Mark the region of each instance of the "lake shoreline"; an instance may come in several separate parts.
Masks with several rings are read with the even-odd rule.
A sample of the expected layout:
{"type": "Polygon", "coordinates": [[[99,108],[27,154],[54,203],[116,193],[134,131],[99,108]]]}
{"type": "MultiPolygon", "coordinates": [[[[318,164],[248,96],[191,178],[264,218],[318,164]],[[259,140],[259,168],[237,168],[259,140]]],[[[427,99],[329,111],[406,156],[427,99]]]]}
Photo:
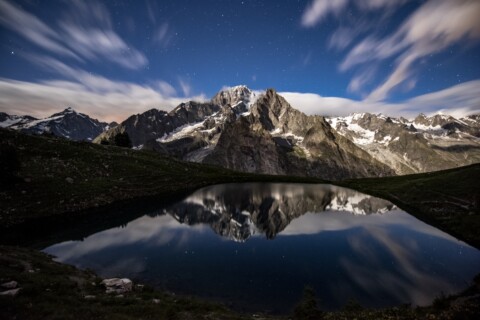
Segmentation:
{"type": "MultiPolygon", "coordinates": [[[[180,296],[155,290],[147,285],[142,285],[144,289],[125,294],[121,298],[105,293],[105,289],[99,283],[103,280],[90,270],[81,270],[71,266],[53,261],[52,256],[30,249],[0,245],[0,282],[15,280],[21,289],[16,297],[0,296],[0,316],[4,319],[20,318],[25,319],[43,319],[52,317],[66,319],[90,319],[95,317],[109,319],[134,319],[143,318],[168,319],[263,319],[267,320],[280,319],[305,319],[297,316],[294,311],[292,315],[271,315],[259,313],[238,313],[220,304],[186,296],[180,296]]],[[[355,318],[360,319],[416,319],[421,318],[452,319],[460,317],[464,319],[475,319],[480,313],[480,276],[477,276],[474,284],[458,294],[447,297],[440,296],[432,305],[425,307],[412,307],[408,305],[378,309],[367,309],[352,301],[341,310],[333,312],[321,311],[321,303],[313,309],[306,308],[306,312],[319,315],[324,319],[334,320],[355,318]]],[[[298,302],[301,308],[305,308],[304,299],[298,302]]]]}

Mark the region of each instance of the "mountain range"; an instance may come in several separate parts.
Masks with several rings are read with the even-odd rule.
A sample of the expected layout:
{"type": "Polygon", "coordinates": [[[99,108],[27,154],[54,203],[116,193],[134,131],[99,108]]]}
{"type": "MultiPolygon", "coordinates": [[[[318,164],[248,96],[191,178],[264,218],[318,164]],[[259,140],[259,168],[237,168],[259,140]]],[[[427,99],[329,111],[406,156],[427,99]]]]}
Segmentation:
{"type": "Polygon", "coordinates": [[[49,134],[77,141],[83,141],[81,140],[91,141],[101,133],[118,124],[113,122],[110,124],[93,119],[87,115],[76,112],[73,108],[69,107],[61,112],[53,114],[50,117],[39,119],[29,116],[23,116],[9,115],[5,113],[0,113],[0,127],[18,130],[25,133],[36,134],[49,134]]]}
{"type": "Polygon", "coordinates": [[[128,134],[135,149],[148,149],[189,161],[208,163],[246,172],[311,176],[328,179],[338,179],[405,174],[440,170],[480,162],[480,115],[473,115],[459,119],[439,114],[429,117],[421,114],[414,119],[396,118],[380,114],[358,113],[345,117],[308,116],[292,107],[286,100],[272,88],[262,92],[249,90],[245,85],[223,89],[207,102],[184,102],[169,112],[153,109],[129,117],[119,125],[100,122],[70,108],[41,120],[26,116],[22,117],[0,114],[0,126],[32,133],[47,132],[74,140],[92,140],[97,143],[113,141],[116,135],[124,132],[128,134]]]}

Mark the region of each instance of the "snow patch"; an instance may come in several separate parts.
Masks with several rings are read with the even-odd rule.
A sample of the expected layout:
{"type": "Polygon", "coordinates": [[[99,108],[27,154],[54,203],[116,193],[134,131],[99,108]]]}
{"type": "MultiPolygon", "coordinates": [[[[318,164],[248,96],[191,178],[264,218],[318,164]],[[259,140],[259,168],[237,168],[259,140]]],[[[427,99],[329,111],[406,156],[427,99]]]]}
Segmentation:
{"type": "Polygon", "coordinates": [[[187,124],[183,126],[180,126],[170,133],[163,136],[163,137],[156,139],[157,142],[168,142],[185,137],[192,133],[196,130],[202,127],[203,125],[204,120],[201,121],[193,124],[187,124]]]}

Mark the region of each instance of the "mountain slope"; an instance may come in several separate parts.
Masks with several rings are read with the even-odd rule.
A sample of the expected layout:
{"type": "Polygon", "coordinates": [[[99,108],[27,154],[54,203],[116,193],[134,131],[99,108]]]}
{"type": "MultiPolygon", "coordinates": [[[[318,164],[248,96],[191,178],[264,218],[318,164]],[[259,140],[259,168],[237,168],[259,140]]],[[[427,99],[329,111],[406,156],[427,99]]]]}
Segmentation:
{"type": "Polygon", "coordinates": [[[251,106],[249,114],[240,116],[234,121],[226,124],[216,146],[203,162],[210,163],[237,170],[257,173],[288,174],[319,177],[327,179],[341,179],[351,177],[379,176],[393,174],[389,168],[375,160],[362,150],[346,139],[335,133],[322,116],[307,116],[301,112],[291,107],[285,99],[277,94],[274,89],[269,89],[251,106]]]}
{"type": "Polygon", "coordinates": [[[38,119],[35,118],[30,116],[24,116],[10,115],[6,113],[2,112],[0,112],[0,128],[5,128],[10,127],[16,125],[21,125],[38,119]]]}
{"type": "Polygon", "coordinates": [[[293,108],[272,89],[265,92],[252,91],[244,85],[222,89],[208,102],[203,103],[191,102],[183,103],[170,112],[155,109],[130,117],[119,126],[100,135],[94,142],[111,141],[117,133],[128,132],[135,148],[149,149],[187,161],[208,163],[246,172],[311,176],[335,180],[347,178],[404,174],[441,170],[480,162],[480,116],[474,116],[458,119],[443,115],[428,116],[420,115],[412,120],[365,113],[351,115],[347,117],[332,117],[308,116],[293,108]]]}
{"type": "Polygon", "coordinates": [[[288,174],[302,176],[311,176],[329,179],[338,179],[358,177],[391,175],[394,173],[390,168],[374,159],[366,152],[332,130],[322,116],[308,116],[293,108],[272,89],[264,93],[254,92],[243,85],[223,90],[214,96],[210,102],[202,103],[191,102],[183,103],[169,113],[154,109],[128,118],[117,127],[101,134],[93,141],[99,143],[103,140],[111,141],[115,135],[121,132],[127,132],[136,148],[152,149],[184,160],[219,165],[227,168],[246,172],[274,174],[288,174]]]}
{"type": "Polygon", "coordinates": [[[450,116],[438,115],[430,117],[421,114],[412,121],[402,118],[398,119],[375,114],[363,113],[361,114],[353,114],[347,117],[331,117],[327,119],[334,129],[340,134],[352,141],[379,161],[388,165],[395,170],[397,174],[406,174],[441,170],[480,162],[480,122],[477,117],[473,116],[458,120],[450,116]]]}
{"type": "Polygon", "coordinates": [[[56,136],[78,141],[85,140],[91,141],[102,132],[112,126],[116,126],[116,123],[109,124],[93,119],[86,115],[75,111],[75,110],[69,107],[62,111],[63,112],[56,113],[47,118],[41,119],[37,119],[27,116],[20,117],[16,116],[10,116],[10,121],[3,121],[2,124],[9,124],[3,126],[26,133],[35,134],[52,134],[56,136]]]}

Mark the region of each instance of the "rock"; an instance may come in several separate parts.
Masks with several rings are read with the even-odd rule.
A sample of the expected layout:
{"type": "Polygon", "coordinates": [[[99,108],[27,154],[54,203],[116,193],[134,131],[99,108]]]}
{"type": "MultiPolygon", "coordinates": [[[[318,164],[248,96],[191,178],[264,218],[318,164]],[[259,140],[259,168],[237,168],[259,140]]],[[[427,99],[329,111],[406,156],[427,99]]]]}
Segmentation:
{"type": "Polygon", "coordinates": [[[97,297],[94,295],[87,295],[83,297],[88,300],[94,299],[97,297]]]}
{"type": "Polygon", "coordinates": [[[68,108],[63,111],[52,115],[50,117],[38,120],[34,118],[32,117],[23,116],[21,121],[14,124],[10,128],[31,134],[46,134],[65,138],[78,141],[90,141],[93,139],[105,130],[111,127],[110,125],[104,122],[101,122],[86,115],[77,112],[71,108],[68,108]],[[34,120],[37,120],[34,124],[30,122],[34,120]]]}
{"type": "Polygon", "coordinates": [[[17,288],[15,289],[8,290],[6,291],[0,292],[0,296],[10,296],[15,297],[20,292],[21,288],[17,288]]]}
{"type": "Polygon", "coordinates": [[[18,285],[19,284],[15,281],[11,281],[9,282],[8,282],[1,284],[1,287],[7,289],[15,289],[18,285]]]}
{"type": "Polygon", "coordinates": [[[159,304],[160,303],[160,299],[153,299],[152,302],[156,304],[159,304]]]}
{"type": "Polygon", "coordinates": [[[68,183],[73,184],[74,180],[72,179],[74,178],[68,177],[64,180],[68,183]]]}
{"type": "Polygon", "coordinates": [[[105,279],[100,283],[106,287],[106,293],[113,293],[120,294],[124,293],[129,292],[131,291],[133,287],[133,283],[130,279],[126,278],[113,278],[109,279],[105,279]]]}

